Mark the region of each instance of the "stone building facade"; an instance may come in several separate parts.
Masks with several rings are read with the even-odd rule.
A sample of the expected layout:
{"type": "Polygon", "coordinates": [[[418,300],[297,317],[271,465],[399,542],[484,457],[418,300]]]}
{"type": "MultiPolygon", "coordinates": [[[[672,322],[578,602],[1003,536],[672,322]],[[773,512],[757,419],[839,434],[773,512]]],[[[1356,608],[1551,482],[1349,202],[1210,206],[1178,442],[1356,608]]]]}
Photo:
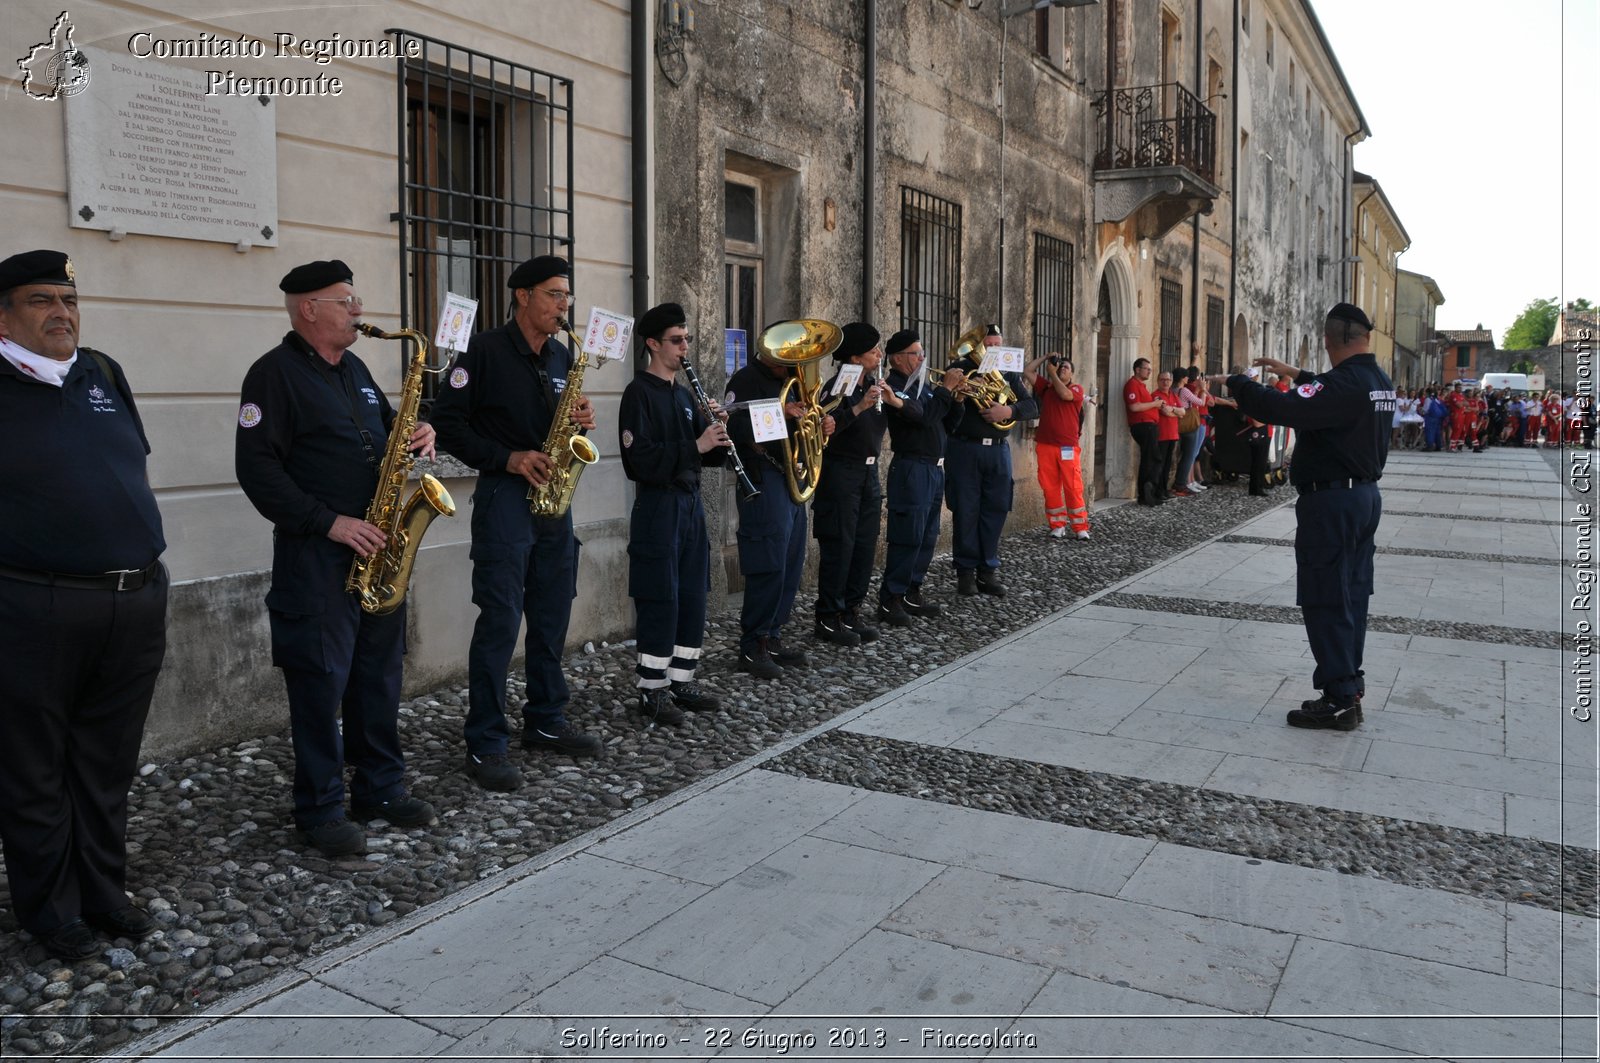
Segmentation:
{"type": "MultiPolygon", "coordinates": [[[[282,680],[270,664],[265,597],[272,531],[240,492],[232,468],[240,384],[250,363],[281,340],[288,326],[278,281],[294,264],[337,257],[351,265],[368,321],[388,331],[408,324],[432,336],[446,287],[481,300],[480,325],[503,321],[507,264],[542,251],[574,248],[582,306],[630,307],[629,13],[597,0],[541,5],[537,19],[509,2],[384,4],[299,11],[248,6],[199,15],[194,5],[104,1],[70,8],[71,43],[90,57],[87,84],[71,98],[39,99],[27,92],[14,65],[0,75],[0,104],[9,148],[0,161],[4,254],[46,246],[68,252],[78,271],[84,340],[125,365],[153,447],[148,469],[163,513],[173,585],[169,649],[147,732],[147,750],[157,754],[281,727],[286,719],[282,680]],[[129,104],[111,95],[113,62],[148,79],[153,103],[130,119],[151,152],[186,151],[186,120],[172,108],[221,106],[216,97],[189,98],[177,83],[212,69],[240,78],[275,79],[260,103],[246,96],[252,167],[276,164],[276,212],[238,241],[180,238],[157,226],[89,229],[70,190],[103,145],[81,143],[82,120],[129,104]],[[355,41],[410,47],[414,61],[337,55],[355,41]],[[328,61],[279,51],[279,33],[322,43],[328,61]],[[319,76],[340,81],[339,93],[303,94],[299,82],[319,76]]],[[[407,686],[426,690],[463,674],[471,624],[468,548],[472,479],[445,468],[459,515],[434,521],[418,560],[409,606],[407,686]]],[[[606,592],[583,595],[575,607],[573,633],[581,638],[619,631],[632,621],[624,595],[627,498],[613,440],[602,435],[603,460],[587,474],[575,508],[586,542],[581,583],[606,592]]],[[[50,41],[62,5],[22,0],[6,9],[16,45],[50,41]]],[[[411,345],[362,339],[356,349],[386,391],[397,395],[411,345]]],[[[612,365],[587,381],[604,421],[612,417],[627,375],[612,365]]]]}
{"type": "Polygon", "coordinates": [[[1436,328],[1436,311],[1445,301],[1442,291],[1431,277],[1402,269],[1396,269],[1395,384],[1407,387],[1425,386],[1440,381],[1440,338],[1436,328]]]}
{"type": "Polygon", "coordinates": [[[1356,221],[1351,236],[1354,261],[1353,300],[1365,310],[1373,322],[1372,346],[1379,365],[1393,380],[1401,377],[1396,359],[1398,297],[1397,258],[1410,244],[1410,239],[1396,211],[1376,179],[1359,171],[1354,174],[1352,190],[1356,221]]]}
{"type": "MultiPolygon", "coordinates": [[[[432,334],[445,290],[480,299],[479,328],[504,320],[508,268],[532,254],[557,250],[573,257],[580,320],[595,306],[633,315],[664,299],[686,304],[706,386],[716,391],[770,321],[803,316],[919,328],[936,365],[967,327],[993,322],[1028,352],[1068,351],[1101,400],[1085,429],[1085,477],[1097,497],[1131,497],[1133,460],[1119,393],[1135,358],[1220,369],[1261,352],[1302,360],[1320,312],[1342,294],[1339,262],[1349,225],[1349,150],[1366,126],[1305,0],[1116,0],[1035,10],[1018,0],[822,0],[784,5],[758,0],[644,0],[528,5],[492,0],[318,9],[291,26],[274,9],[198,16],[184,6],[104,1],[72,10],[76,41],[161,74],[226,68],[242,78],[340,77],[340,95],[273,95],[251,122],[266,133],[253,161],[277,164],[272,235],[232,242],[183,238],[160,228],[88,229],[75,220],[70,106],[116,106],[88,85],[76,100],[33,100],[11,74],[0,100],[16,150],[0,160],[0,198],[10,251],[55,246],[79,267],[86,340],[125,361],[153,442],[151,473],[167,526],[174,586],[171,647],[147,737],[152,755],[282,726],[282,684],[268,657],[265,606],[271,532],[236,486],[231,459],[241,376],[287,330],[276,281],[296,263],[335,256],[352,264],[370,323],[432,334]],[[341,54],[341,41],[383,41],[416,49],[412,60],[341,54]],[[272,54],[285,31],[327,42],[327,60],[272,54]],[[222,40],[261,44],[264,55],[217,56],[222,40]],[[162,54],[131,56],[134,34],[169,43],[162,54]]],[[[573,507],[583,551],[569,644],[631,635],[625,543],[632,492],[618,462],[614,415],[632,365],[592,370],[583,388],[598,405],[600,462],[587,471],[573,507]]],[[[434,522],[417,563],[411,598],[407,689],[421,691],[462,676],[474,610],[469,601],[470,470],[440,464],[460,514],[434,522]]],[[[715,603],[739,589],[731,485],[709,484],[715,603]]],[[[1014,433],[1015,528],[1042,524],[1029,426],[1014,433]]],[[[358,351],[395,395],[410,345],[363,340],[358,351]]],[[[60,9],[22,0],[9,19],[27,37],[47,38],[60,9]]]]}

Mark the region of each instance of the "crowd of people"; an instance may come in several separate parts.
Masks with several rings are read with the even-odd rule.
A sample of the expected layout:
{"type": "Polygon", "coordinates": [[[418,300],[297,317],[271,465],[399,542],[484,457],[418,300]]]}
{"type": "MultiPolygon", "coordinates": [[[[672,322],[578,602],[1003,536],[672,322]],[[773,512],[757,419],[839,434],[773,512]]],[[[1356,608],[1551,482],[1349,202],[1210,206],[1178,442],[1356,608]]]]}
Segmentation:
{"type": "Polygon", "coordinates": [[[1595,420],[1592,397],[1550,389],[1541,394],[1493,387],[1473,388],[1458,383],[1397,390],[1397,411],[1392,440],[1394,448],[1427,451],[1480,451],[1489,446],[1525,447],[1575,445],[1593,447],[1595,420]]]}

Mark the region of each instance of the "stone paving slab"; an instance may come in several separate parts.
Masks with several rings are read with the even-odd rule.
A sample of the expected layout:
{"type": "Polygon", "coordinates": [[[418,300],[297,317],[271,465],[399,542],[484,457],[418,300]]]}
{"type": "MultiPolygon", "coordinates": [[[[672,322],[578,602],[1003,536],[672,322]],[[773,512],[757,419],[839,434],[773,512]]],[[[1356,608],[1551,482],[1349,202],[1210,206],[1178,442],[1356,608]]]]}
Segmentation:
{"type": "Polygon", "coordinates": [[[1057,971],[1010,1032],[1028,1032],[1037,1036],[1041,1054],[1058,1053],[1064,1057],[1128,1061],[1198,1059],[1225,1052],[1226,1057],[1259,1061],[1302,1059],[1335,1060],[1367,1060],[1384,1053],[1381,1045],[1256,1016],[1239,1014],[1129,987],[1057,971]]]}
{"type": "Polygon", "coordinates": [[[615,949],[613,955],[647,967],[775,1006],[940,873],[940,865],[816,838],[802,838],[759,862],[615,949]]]}
{"type": "Polygon", "coordinates": [[[954,748],[1082,769],[1199,786],[1216,771],[1224,755],[1201,749],[1185,749],[1167,744],[1100,735],[1066,732],[1059,729],[993,720],[948,745],[954,748]]]}
{"type": "Polygon", "coordinates": [[[707,892],[706,887],[581,853],[433,921],[377,949],[343,963],[319,976],[324,983],[398,1014],[455,1014],[477,1017],[430,1021],[431,1026],[463,1038],[496,1016],[522,1007],[530,998],[590,962],[598,954],[631,939],[707,892]]]}
{"type": "Polygon", "coordinates": [[[956,946],[1020,960],[1242,1012],[1265,1012],[1294,941],[1294,936],[1240,924],[963,869],[949,869],[885,921],[886,928],[956,946]]]}
{"type": "Polygon", "coordinates": [[[1121,898],[1213,918],[1424,959],[1436,960],[1497,974],[1505,972],[1507,951],[1505,904],[1404,886],[1361,876],[1285,865],[1164,843],[1158,845],[1118,894],[1121,898]]]}
{"type": "Polygon", "coordinates": [[[378,1063],[400,1063],[450,1050],[457,1039],[325,984],[309,982],[290,989],[253,1008],[249,1015],[230,1018],[149,1059],[211,1059],[258,1063],[288,1059],[314,1045],[316,1056],[370,1059],[378,1063]]]}
{"type": "Polygon", "coordinates": [[[1596,1046],[1593,997],[1515,978],[1338,943],[1303,938],[1298,941],[1272,1001],[1270,1013],[1294,1024],[1371,1041],[1403,1052],[1470,1056],[1477,1059],[1542,1057],[1593,1058],[1596,1046]],[[1584,1016],[1592,1017],[1562,1020],[1561,1015],[1584,1016]]]}
{"type": "Polygon", "coordinates": [[[1068,889],[1115,896],[1155,845],[1152,841],[889,794],[871,793],[812,832],[814,836],[953,867],[966,868],[1068,889]]]}

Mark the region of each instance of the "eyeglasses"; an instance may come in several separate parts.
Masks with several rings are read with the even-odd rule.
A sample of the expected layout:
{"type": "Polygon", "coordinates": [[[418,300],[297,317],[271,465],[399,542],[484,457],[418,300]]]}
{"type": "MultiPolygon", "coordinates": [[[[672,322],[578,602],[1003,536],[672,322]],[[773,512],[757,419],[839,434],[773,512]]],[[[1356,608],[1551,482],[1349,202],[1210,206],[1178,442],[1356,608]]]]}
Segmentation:
{"type": "Polygon", "coordinates": [[[340,303],[344,305],[348,311],[353,313],[359,311],[364,305],[362,299],[354,294],[343,297],[315,297],[311,301],[340,303]]]}
{"type": "Polygon", "coordinates": [[[538,288],[533,290],[540,292],[555,301],[562,304],[567,305],[571,304],[574,296],[571,291],[555,289],[542,288],[538,288]]]}
{"type": "Polygon", "coordinates": [[[664,337],[662,342],[679,346],[686,346],[692,343],[695,338],[689,334],[675,337],[664,337]]]}

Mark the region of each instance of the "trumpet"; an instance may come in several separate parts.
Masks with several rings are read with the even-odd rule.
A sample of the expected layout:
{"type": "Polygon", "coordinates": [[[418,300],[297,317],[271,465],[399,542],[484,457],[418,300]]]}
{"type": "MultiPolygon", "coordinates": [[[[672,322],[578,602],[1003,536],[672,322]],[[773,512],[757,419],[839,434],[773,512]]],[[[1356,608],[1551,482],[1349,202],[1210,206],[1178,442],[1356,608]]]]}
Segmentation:
{"type": "MultiPolygon", "coordinates": [[[[964,374],[961,394],[972,402],[977,409],[984,412],[992,405],[1015,406],[1017,398],[1000,371],[979,372],[976,367],[972,373],[964,374]]],[[[975,326],[961,335],[950,352],[948,362],[953,362],[970,358],[977,366],[982,364],[984,330],[982,326],[975,326]]],[[[1002,431],[1010,430],[1016,423],[1014,419],[1001,422],[994,422],[993,427],[1002,431]]]]}
{"type": "Polygon", "coordinates": [[[833,323],[817,319],[800,319],[781,322],[763,331],[757,341],[762,355],[772,361],[793,366],[795,373],[785,384],[778,400],[784,405],[796,400],[805,407],[792,440],[787,435],[782,441],[785,474],[790,496],[797,503],[804,503],[812,497],[820,480],[823,453],[829,439],[823,429],[823,420],[839,400],[826,404],[821,401],[820,375],[816,363],[831,354],[842,341],[842,329],[833,323]]]}

